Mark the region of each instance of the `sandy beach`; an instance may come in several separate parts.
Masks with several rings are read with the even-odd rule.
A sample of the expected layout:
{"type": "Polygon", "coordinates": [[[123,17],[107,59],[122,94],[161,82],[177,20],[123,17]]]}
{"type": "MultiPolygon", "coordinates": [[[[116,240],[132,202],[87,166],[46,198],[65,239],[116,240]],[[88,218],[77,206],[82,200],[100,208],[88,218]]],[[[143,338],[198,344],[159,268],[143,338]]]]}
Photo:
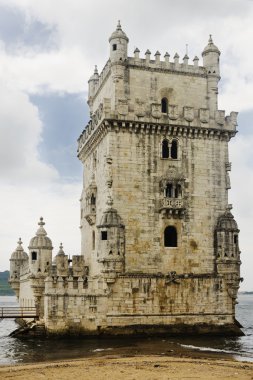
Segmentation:
{"type": "Polygon", "coordinates": [[[95,380],[119,380],[127,379],[135,380],[139,379],[152,380],[158,380],[195,379],[216,380],[237,379],[244,380],[253,379],[253,363],[240,362],[229,360],[203,359],[196,359],[169,357],[153,356],[139,356],[137,357],[113,357],[89,358],[69,361],[49,362],[45,363],[33,364],[6,366],[0,368],[0,379],[31,380],[39,379],[54,380],[84,379],[95,380]]]}

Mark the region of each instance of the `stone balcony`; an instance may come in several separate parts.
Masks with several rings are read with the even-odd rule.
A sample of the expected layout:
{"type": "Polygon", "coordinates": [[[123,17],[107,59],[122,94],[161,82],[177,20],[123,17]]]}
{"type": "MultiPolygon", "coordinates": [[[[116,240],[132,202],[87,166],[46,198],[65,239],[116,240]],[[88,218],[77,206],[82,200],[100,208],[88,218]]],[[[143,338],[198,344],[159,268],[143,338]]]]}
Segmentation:
{"type": "Polygon", "coordinates": [[[159,210],[165,217],[165,215],[170,216],[183,217],[185,213],[186,207],[186,205],[184,199],[180,198],[170,198],[166,197],[161,200],[160,199],[159,210]]]}
{"type": "Polygon", "coordinates": [[[96,219],[96,206],[94,205],[88,205],[85,210],[84,214],[84,218],[87,220],[90,225],[96,224],[95,223],[96,219]]]}

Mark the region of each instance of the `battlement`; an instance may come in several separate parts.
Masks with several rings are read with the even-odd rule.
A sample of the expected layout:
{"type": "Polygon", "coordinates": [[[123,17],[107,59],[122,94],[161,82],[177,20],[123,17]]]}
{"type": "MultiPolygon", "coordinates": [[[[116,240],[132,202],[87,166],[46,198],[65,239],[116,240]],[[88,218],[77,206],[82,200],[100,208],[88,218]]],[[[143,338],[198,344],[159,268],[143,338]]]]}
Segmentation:
{"type": "Polygon", "coordinates": [[[134,57],[129,57],[123,63],[122,61],[118,62],[112,63],[110,58],[106,63],[101,72],[94,81],[93,97],[96,97],[111,71],[111,66],[119,64],[127,68],[143,70],[152,70],[166,72],[170,72],[178,75],[207,76],[207,71],[205,67],[199,65],[199,59],[196,55],[193,59],[193,64],[189,64],[189,58],[186,54],[180,64],[179,60],[180,56],[176,53],[174,56],[174,60],[172,63],[170,60],[170,55],[166,52],[164,60],[160,60],[160,53],[156,51],[154,60],[150,59],[151,54],[148,49],[145,54],[145,58],[141,58],[135,53],[134,57]]]}

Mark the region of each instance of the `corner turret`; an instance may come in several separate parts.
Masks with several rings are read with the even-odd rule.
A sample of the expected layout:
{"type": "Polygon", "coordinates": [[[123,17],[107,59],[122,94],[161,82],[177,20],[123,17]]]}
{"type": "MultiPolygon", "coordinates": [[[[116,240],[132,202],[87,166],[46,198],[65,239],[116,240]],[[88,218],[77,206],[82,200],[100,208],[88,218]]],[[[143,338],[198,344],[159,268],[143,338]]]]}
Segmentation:
{"type": "Polygon", "coordinates": [[[93,74],[90,78],[88,82],[88,102],[87,102],[90,108],[91,114],[92,112],[93,97],[96,91],[97,86],[99,81],[99,76],[98,72],[97,65],[95,65],[94,73],[93,74]]]}
{"type": "Polygon", "coordinates": [[[220,51],[217,46],[213,44],[212,36],[210,35],[208,42],[208,44],[204,49],[202,53],[203,61],[203,65],[207,70],[207,74],[209,74],[218,76],[220,75],[219,68],[219,61],[220,51]]]}
{"type": "Polygon", "coordinates": [[[109,39],[110,47],[110,59],[112,63],[121,61],[124,62],[127,58],[128,51],[127,53],[129,39],[121,27],[120,21],[118,21],[118,25],[117,26],[116,31],[113,32],[109,39]]]}
{"type": "Polygon", "coordinates": [[[208,93],[208,103],[210,111],[210,118],[215,119],[216,112],[218,109],[218,101],[217,97],[218,93],[218,83],[220,79],[219,58],[220,52],[216,45],[214,45],[211,34],[209,38],[208,44],[205,48],[202,53],[203,61],[203,65],[206,70],[207,75],[208,93]]]}
{"type": "Polygon", "coordinates": [[[29,267],[32,274],[37,275],[47,275],[49,269],[52,263],[52,251],[53,249],[51,239],[47,237],[47,233],[44,228],[45,222],[44,224],[42,216],[38,224],[40,226],[36,233],[36,236],[31,239],[29,246],[29,267]]]}
{"type": "Polygon", "coordinates": [[[15,292],[16,296],[19,297],[20,281],[20,277],[21,267],[27,263],[28,263],[28,256],[26,252],[24,252],[24,250],[22,246],[22,242],[20,237],[18,243],[18,245],[16,249],[12,254],[10,260],[10,275],[9,282],[11,287],[15,292]]]}

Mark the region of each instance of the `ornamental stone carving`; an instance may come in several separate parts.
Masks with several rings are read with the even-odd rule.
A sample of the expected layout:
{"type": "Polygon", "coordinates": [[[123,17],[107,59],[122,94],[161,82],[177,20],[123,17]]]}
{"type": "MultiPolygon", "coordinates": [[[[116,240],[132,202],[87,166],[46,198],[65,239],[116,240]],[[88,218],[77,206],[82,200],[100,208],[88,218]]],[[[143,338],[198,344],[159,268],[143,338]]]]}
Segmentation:
{"type": "Polygon", "coordinates": [[[184,118],[186,121],[191,122],[194,120],[194,108],[192,107],[184,107],[184,113],[183,111],[184,118]]]}

